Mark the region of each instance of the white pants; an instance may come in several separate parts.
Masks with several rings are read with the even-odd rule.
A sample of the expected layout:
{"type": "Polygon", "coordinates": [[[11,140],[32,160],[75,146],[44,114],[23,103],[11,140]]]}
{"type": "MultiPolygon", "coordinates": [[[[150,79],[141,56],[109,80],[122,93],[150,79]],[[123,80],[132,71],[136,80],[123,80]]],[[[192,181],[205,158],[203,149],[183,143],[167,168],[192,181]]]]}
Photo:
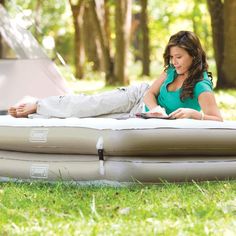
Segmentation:
{"type": "Polygon", "coordinates": [[[74,117],[82,118],[87,117],[96,117],[100,116],[104,117],[123,118],[133,117],[138,112],[142,112],[143,102],[143,97],[149,86],[148,84],[142,82],[142,84],[120,88],[110,91],[98,94],[92,95],[79,94],[77,95],[55,96],[49,97],[38,101],[37,110],[37,115],[48,117],[57,117],[61,118],[74,117]]]}

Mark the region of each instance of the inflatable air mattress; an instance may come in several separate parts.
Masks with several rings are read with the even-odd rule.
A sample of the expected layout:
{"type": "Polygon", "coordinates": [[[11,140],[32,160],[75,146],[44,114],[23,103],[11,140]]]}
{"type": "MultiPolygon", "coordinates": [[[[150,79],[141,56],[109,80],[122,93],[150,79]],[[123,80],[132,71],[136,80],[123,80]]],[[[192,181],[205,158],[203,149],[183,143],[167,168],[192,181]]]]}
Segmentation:
{"type": "Polygon", "coordinates": [[[96,118],[38,119],[15,118],[8,116],[0,116],[0,176],[13,178],[26,179],[63,180],[75,181],[96,180],[135,181],[155,183],[163,180],[172,181],[211,180],[236,178],[236,121],[219,122],[213,121],[202,121],[187,119],[172,120],[132,118],[125,120],[120,120],[109,118],[96,118]]]}

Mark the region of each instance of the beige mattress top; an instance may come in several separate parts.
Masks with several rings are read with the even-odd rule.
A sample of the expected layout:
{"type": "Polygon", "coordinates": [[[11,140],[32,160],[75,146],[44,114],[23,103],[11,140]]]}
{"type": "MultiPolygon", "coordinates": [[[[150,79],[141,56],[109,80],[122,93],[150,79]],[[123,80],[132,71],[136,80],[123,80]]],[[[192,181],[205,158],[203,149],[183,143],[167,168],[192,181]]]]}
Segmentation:
{"type": "Polygon", "coordinates": [[[120,120],[111,118],[69,118],[63,119],[53,118],[47,119],[39,118],[35,119],[21,118],[14,118],[10,116],[6,115],[4,116],[0,116],[0,126],[3,127],[9,126],[14,127],[78,127],[95,129],[102,130],[108,129],[113,130],[141,129],[171,128],[188,129],[205,129],[236,129],[236,121],[226,121],[222,122],[214,121],[206,121],[187,119],[170,120],[156,119],[150,119],[132,118],[124,120],[120,120]]]}

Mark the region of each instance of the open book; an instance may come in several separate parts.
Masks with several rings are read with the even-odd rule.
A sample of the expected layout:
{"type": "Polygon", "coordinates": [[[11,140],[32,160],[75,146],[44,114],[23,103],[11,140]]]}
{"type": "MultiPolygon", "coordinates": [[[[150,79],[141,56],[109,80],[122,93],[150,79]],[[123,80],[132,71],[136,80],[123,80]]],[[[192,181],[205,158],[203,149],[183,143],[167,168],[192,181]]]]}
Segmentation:
{"type": "Polygon", "coordinates": [[[154,118],[159,119],[176,119],[172,117],[171,117],[166,113],[165,109],[158,105],[158,106],[155,107],[155,108],[148,112],[138,113],[137,112],[136,117],[138,117],[146,119],[154,118]]]}

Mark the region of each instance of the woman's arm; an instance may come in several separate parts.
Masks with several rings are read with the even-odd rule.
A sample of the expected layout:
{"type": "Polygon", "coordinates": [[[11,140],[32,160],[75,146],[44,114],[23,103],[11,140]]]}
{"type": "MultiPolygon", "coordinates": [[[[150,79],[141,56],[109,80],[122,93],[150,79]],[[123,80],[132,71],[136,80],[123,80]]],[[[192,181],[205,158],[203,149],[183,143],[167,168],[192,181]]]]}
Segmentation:
{"type": "Polygon", "coordinates": [[[156,96],[159,94],[160,88],[162,84],[165,80],[167,75],[166,72],[164,72],[160,75],[159,79],[156,79],[150,87],[146,93],[143,100],[146,106],[151,110],[158,106],[156,99],[156,96]]]}
{"type": "Polygon", "coordinates": [[[206,120],[212,120],[223,121],[223,119],[221,115],[220,111],[218,108],[215,97],[213,92],[204,92],[199,95],[198,100],[203,113],[204,114],[203,119],[206,120]]]}
{"type": "Polygon", "coordinates": [[[170,116],[178,119],[181,118],[189,118],[201,120],[208,120],[223,121],[223,119],[217,106],[214,94],[213,92],[204,92],[199,95],[198,99],[202,112],[199,112],[193,109],[185,108],[180,108],[170,114],[170,116]]]}

